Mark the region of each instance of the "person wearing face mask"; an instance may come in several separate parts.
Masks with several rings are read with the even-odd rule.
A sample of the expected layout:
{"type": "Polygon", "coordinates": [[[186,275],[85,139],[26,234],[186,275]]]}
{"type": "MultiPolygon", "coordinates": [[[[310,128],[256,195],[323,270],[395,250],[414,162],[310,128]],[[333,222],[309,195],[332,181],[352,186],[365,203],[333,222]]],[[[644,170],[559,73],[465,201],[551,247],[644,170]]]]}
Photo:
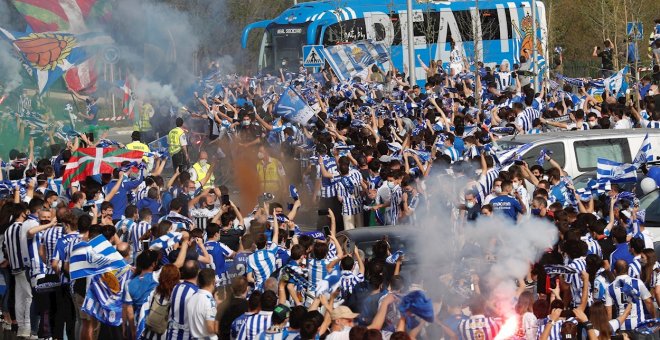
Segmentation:
{"type": "Polygon", "coordinates": [[[495,198],[501,194],[502,193],[502,189],[501,185],[502,183],[502,179],[498,178],[496,178],[493,182],[492,189],[490,193],[486,196],[484,200],[484,204],[489,204],[491,200],[495,198]]]}
{"type": "Polygon", "coordinates": [[[502,193],[490,202],[493,208],[493,212],[496,214],[501,214],[508,217],[517,222],[521,215],[525,215],[527,211],[518,192],[513,191],[513,186],[511,181],[503,181],[501,186],[502,188],[502,193]]]}
{"type": "Polygon", "coordinates": [[[475,221],[478,217],[482,208],[478,201],[476,192],[470,190],[465,192],[465,205],[460,208],[466,211],[465,217],[469,221],[475,221]]]}
{"type": "Polygon", "coordinates": [[[213,187],[215,180],[213,172],[213,165],[208,163],[208,155],[206,151],[201,151],[199,155],[199,160],[195,163],[189,171],[190,175],[190,179],[195,182],[195,187],[200,187],[204,189],[208,189],[213,187]]]}
{"type": "Polygon", "coordinates": [[[514,172],[512,178],[512,183],[514,192],[517,192],[521,198],[521,200],[526,209],[529,209],[529,195],[527,190],[525,186],[524,178],[520,172],[514,172]]]}
{"type": "Polygon", "coordinates": [[[546,200],[542,197],[536,197],[532,200],[531,213],[532,215],[538,217],[542,218],[546,216],[547,214],[547,200],[546,200]]]}

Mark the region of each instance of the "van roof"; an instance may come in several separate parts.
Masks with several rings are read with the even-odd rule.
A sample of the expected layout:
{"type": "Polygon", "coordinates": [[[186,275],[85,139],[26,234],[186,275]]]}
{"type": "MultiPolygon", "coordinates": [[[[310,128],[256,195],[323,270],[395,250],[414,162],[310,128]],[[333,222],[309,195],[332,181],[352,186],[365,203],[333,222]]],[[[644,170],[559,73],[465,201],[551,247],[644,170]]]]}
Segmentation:
{"type": "Polygon", "coordinates": [[[540,134],[527,134],[514,136],[509,136],[503,137],[500,141],[524,144],[562,139],[586,139],[593,138],[595,139],[618,137],[643,136],[648,133],[650,135],[660,135],[660,130],[656,129],[646,129],[598,129],[582,131],[564,131],[548,132],[540,134]]]}

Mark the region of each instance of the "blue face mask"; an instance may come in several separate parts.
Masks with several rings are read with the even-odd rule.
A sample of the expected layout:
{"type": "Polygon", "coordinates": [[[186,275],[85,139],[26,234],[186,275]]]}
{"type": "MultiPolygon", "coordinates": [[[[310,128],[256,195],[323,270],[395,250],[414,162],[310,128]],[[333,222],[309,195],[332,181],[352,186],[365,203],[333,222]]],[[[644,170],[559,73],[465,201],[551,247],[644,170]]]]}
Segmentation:
{"type": "Polygon", "coordinates": [[[535,208],[531,209],[531,211],[532,215],[539,216],[540,216],[541,210],[542,209],[533,209],[535,208]]]}

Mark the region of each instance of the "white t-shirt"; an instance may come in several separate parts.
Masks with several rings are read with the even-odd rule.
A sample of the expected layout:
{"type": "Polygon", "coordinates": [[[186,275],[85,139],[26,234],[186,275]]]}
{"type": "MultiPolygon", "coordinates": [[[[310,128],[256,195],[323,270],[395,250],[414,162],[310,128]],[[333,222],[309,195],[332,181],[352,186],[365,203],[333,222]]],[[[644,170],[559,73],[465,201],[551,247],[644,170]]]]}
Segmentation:
{"type": "Polygon", "coordinates": [[[616,122],[614,129],[628,129],[632,128],[632,125],[630,119],[624,118],[616,122]]]}
{"type": "Polygon", "coordinates": [[[186,314],[188,317],[188,323],[190,327],[190,333],[193,338],[203,338],[213,340],[218,339],[217,334],[208,333],[206,321],[215,321],[217,310],[215,300],[211,292],[201,289],[191,297],[186,306],[186,314]]]}
{"type": "Polygon", "coordinates": [[[349,333],[351,329],[351,327],[345,327],[343,330],[339,331],[334,331],[327,336],[325,340],[349,340],[349,333]]]}

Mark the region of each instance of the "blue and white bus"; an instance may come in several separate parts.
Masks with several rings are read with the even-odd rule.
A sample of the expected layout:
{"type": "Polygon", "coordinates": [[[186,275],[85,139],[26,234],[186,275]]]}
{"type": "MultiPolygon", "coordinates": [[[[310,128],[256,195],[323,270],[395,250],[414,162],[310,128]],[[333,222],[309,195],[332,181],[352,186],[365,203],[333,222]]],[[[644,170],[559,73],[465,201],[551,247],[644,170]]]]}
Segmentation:
{"type": "MultiPolygon", "coordinates": [[[[302,61],[302,45],[320,45],[328,46],[366,39],[383,42],[390,47],[391,60],[396,68],[403,71],[408,69],[407,9],[405,0],[333,0],[300,3],[286,10],[274,19],[255,22],[245,27],[242,36],[242,46],[246,49],[249,33],[255,29],[264,29],[259,53],[258,68],[264,71],[277,70],[285,57],[289,62],[302,61]]],[[[450,41],[454,41],[468,60],[475,60],[475,34],[481,37],[477,44],[477,58],[490,66],[499,65],[504,58],[512,64],[518,63],[521,54],[531,57],[533,44],[531,1],[511,0],[454,1],[433,1],[413,0],[413,24],[415,52],[427,66],[431,60],[441,60],[445,67],[449,61],[450,41]]],[[[536,29],[538,56],[548,59],[546,10],[543,1],[537,1],[536,29]]],[[[417,79],[426,79],[425,73],[419,62],[414,58],[417,79]]]]}

